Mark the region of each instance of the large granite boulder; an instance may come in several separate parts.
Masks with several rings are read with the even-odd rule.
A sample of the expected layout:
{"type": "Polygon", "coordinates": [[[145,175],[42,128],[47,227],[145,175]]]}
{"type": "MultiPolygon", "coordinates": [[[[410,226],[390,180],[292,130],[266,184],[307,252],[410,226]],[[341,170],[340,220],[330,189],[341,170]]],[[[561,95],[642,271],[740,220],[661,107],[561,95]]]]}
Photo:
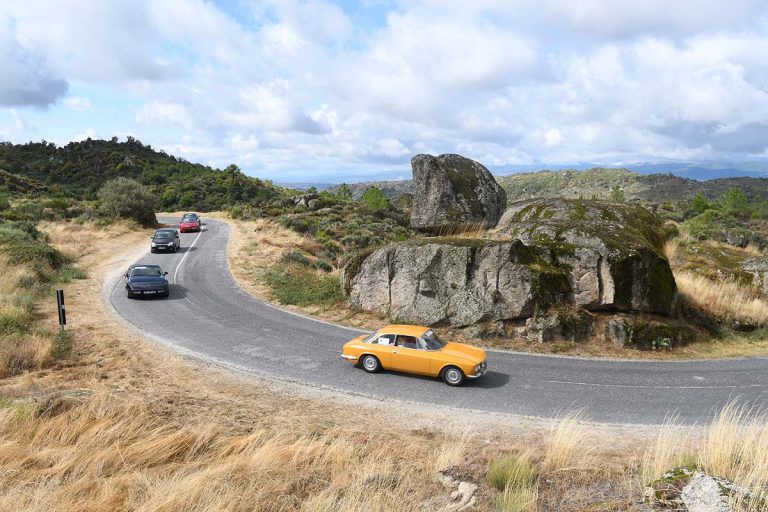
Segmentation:
{"type": "Polygon", "coordinates": [[[447,154],[436,156],[420,154],[413,157],[411,161],[413,176],[413,199],[411,223],[414,228],[435,232],[444,230],[457,231],[470,227],[475,228],[479,225],[485,228],[495,227],[506,207],[506,193],[490,173],[482,164],[459,155],[447,154]]]}
{"type": "Polygon", "coordinates": [[[441,237],[418,239],[380,249],[352,260],[342,273],[342,285],[353,306],[390,317],[393,321],[469,328],[478,334],[511,332],[506,328],[525,324],[524,320],[533,318],[532,326],[543,322],[553,307],[566,304],[593,311],[606,310],[667,315],[673,311],[676,297],[676,284],[668,263],[659,248],[665,237],[663,222],[654,215],[640,207],[590,201],[566,200],[539,200],[513,205],[489,239],[441,237]]]}
{"type": "Polygon", "coordinates": [[[342,285],[354,306],[390,317],[393,321],[428,325],[443,324],[462,327],[527,318],[555,303],[563,302],[568,292],[568,285],[565,274],[559,269],[552,267],[534,252],[519,241],[490,241],[456,238],[436,238],[409,242],[380,249],[367,257],[362,256],[348,265],[342,276],[342,285]]]}
{"type": "Polygon", "coordinates": [[[573,303],[590,310],[611,310],[669,315],[672,311],[676,296],[676,284],[668,261],[660,249],[670,233],[660,218],[639,205],[622,205],[603,201],[567,199],[539,199],[513,203],[501,219],[493,237],[504,239],[518,239],[527,245],[536,248],[549,263],[563,269],[568,275],[573,303]]]}

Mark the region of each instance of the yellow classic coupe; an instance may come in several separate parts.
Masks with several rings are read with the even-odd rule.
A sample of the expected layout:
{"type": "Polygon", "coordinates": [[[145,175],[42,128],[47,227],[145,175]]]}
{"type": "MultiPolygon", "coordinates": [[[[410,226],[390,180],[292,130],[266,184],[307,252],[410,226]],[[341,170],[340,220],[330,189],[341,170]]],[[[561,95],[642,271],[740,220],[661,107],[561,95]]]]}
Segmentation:
{"type": "Polygon", "coordinates": [[[368,373],[374,373],[384,369],[442,378],[444,382],[451,386],[461,385],[467,379],[474,379],[486,374],[486,352],[482,349],[458,343],[446,342],[440,339],[430,328],[410,325],[389,325],[371,334],[360,336],[344,344],[341,357],[361,367],[368,373]]]}

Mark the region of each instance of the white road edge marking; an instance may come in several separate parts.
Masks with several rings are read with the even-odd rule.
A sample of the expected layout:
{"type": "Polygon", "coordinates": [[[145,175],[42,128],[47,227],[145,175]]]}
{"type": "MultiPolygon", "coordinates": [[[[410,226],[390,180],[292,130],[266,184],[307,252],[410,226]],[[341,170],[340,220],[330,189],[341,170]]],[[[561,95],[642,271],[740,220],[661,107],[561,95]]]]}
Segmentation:
{"type": "Polygon", "coordinates": [[[173,279],[173,285],[177,284],[177,275],[184,262],[186,258],[189,254],[192,247],[193,247],[200,236],[204,230],[201,230],[190,245],[177,266],[174,272],[173,279]]]}

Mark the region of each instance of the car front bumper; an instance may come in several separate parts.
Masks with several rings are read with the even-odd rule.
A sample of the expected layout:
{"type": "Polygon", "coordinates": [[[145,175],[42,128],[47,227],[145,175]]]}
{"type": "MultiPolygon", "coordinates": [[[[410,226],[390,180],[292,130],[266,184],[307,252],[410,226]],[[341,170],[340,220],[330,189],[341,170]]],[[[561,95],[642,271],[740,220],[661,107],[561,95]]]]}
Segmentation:
{"type": "Polygon", "coordinates": [[[129,288],[130,292],[134,295],[139,295],[154,296],[168,294],[169,292],[169,287],[161,287],[159,288],[147,288],[137,289],[129,288]]]}
{"type": "Polygon", "coordinates": [[[486,374],[487,372],[487,365],[483,362],[482,365],[479,369],[477,369],[474,375],[467,375],[465,376],[469,379],[475,379],[480,377],[486,374]]]}
{"type": "Polygon", "coordinates": [[[341,358],[352,362],[357,361],[358,357],[356,356],[344,354],[341,354],[340,356],[341,358]]]}

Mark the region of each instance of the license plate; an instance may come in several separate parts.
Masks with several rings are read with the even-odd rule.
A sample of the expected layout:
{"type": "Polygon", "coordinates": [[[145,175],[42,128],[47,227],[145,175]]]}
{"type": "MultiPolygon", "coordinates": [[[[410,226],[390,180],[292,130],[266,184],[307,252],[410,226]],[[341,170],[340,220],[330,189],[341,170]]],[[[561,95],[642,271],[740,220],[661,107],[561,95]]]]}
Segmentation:
{"type": "Polygon", "coordinates": [[[151,291],[145,291],[142,293],[147,294],[154,294],[158,292],[154,290],[149,290],[151,291]]]}

